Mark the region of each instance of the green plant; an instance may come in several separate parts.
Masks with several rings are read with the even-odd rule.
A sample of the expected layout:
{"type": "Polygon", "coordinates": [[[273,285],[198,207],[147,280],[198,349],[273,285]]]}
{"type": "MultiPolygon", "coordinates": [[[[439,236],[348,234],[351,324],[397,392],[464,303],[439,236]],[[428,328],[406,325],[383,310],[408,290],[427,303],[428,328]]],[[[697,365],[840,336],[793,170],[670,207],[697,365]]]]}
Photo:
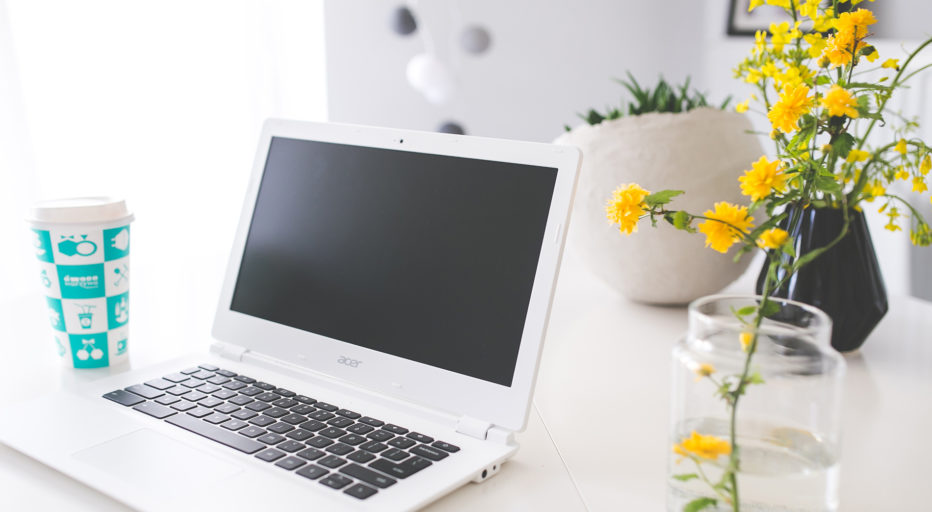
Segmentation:
{"type": "MultiPolygon", "coordinates": [[[[648,113],[677,113],[686,112],[696,108],[709,106],[705,94],[694,89],[690,92],[690,77],[686,78],[684,84],[677,86],[671,86],[661,76],[656,86],[652,88],[642,88],[630,72],[626,72],[628,80],[615,79],[615,81],[625,87],[633,98],[628,104],[623,99],[619,107],[607,107],[604,113],[591,108],[584,114],[577,115],[590,125],[596,125],[606,120],[613,120],[626,116],[636,116],[648,113]]],[[[719,108],[723,110],[727,107],[731,99],[729,95],[719,108]]],[[[564,126],[568,132],[572,129],[568,126],[564,126]]]]}

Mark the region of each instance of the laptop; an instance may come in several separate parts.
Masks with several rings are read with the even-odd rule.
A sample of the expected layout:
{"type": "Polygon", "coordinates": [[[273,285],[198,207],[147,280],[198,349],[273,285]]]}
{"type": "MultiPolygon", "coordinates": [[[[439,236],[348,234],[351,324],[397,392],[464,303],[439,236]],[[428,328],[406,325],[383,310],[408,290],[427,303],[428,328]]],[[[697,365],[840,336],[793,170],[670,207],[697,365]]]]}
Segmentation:
{"type": "Polygon", "coordinates": [[[134,369],[0,410],[1,441],[133,507],[145,510],[300,507],[324,510],[415,510],[463,485],[492,478],[519,448],[513,436],[526,426],[581,157],[574,147],[347,125],[270,120],[264,125],[215,317],[210,353],[189,355],[151,367],[134,369]]]}

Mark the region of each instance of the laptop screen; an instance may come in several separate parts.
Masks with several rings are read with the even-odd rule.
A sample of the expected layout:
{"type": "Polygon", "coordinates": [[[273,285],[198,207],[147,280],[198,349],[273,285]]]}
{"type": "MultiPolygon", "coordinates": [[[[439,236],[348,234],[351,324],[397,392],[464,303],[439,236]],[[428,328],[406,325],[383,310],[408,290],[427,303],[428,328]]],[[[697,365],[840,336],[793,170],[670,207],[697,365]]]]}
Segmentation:
{"type": "Polygon", "coordinates": [[[230,307],[237,312],[505,386],[511,386],[557,173],[555,168],[341,144],[273,137],[261,182],[230,307]]]}

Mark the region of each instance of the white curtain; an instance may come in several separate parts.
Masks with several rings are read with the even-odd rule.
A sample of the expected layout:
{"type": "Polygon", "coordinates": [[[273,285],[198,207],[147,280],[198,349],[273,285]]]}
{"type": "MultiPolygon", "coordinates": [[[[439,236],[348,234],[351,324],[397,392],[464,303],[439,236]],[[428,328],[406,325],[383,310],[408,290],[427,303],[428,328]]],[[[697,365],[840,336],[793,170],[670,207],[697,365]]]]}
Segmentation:
{"type": "Polygon", "coordinates": [[[221,0],[128,2],[121,0],[68,1],[0,0],[0,217],[0,248],[0,300],[38,290],[25,236],[24,211],[33,199],[89,195],[124,196],[138,219],[133,227],[133,290],[182,301],[176,310],[196,318],[205,335],[219,288],[262,120],[271,116],[316,120],[326,119],[322,1],[281,0],[271,1],[221,0]]]}

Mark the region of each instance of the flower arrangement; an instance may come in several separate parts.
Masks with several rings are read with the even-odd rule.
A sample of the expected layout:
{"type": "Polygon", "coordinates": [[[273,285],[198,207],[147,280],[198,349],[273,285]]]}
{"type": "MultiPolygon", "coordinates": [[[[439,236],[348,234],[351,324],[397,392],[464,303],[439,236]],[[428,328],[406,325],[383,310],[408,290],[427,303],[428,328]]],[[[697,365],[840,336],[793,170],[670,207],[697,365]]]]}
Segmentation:
{"type": "Polygon", "coordinates": [[[738,512],[741,507],[737,476],[741,469],[741,449],[737,443],[736,424],[739,402],[750,386],[764,383],[752,366],[760,323],[779,309],[771,296],[799,270],[847,236],[851,213],[871,203],[889,219],[885,228],[896,232],[908,227],[911,242],[925,247],[932,242],[932,231],[918,210],[892,189],[899,181],[921,194],[928,191],[927,177],[932,165],[932,148],[911,134],[918,124],[887,109],[892,94],[928,65],[907,72],[916,55],[932,43],[932,38],[922,43],[901,62],[897,59],[881,60],[877,50],[866,41],[876,18],[869,9],[853,8],[862,0],[834,0],[824,7],[821,0],[751,0],[749,11],[765,3],[783,8],[791,21],[771,24],[768,32],[757,31],[751,53],[735,69],[736,77],[756,87],[756,93],[736,107],[737,112],[750,112],[752,100],[761,105],[772,127],[770,135],[776,146],[776,160],[761,156],[739,179],[742,193],[751,201],[748,206],[719,201],[701,215],[668,207],[681,190],[651,192],[634,183],[617,187],[606,207],[607,218],[625,234],[636,233],[639,221],[648,217],[654,226],[661,219],[684,231],[704,233],[707,247],[723,254],[737,244],[735,259],[755,249],[766,251],[766,272],[758,304],[733,312],[746,327],[739,340],[745,354],[742,374],[721,376],[708,364],[696,369],[697,378],[711,380],[730,417],[729,440],[695,432],[672,447],[675,453],[693,462],[697,471],[673,476],[680,480],[700,479],[708,484],[709,495],[687,503],[685,511],[694,512],[720,504],[738,512]],[[837,208],[843,215],[843,227],[829,243],[804,254],[794,254],[795,241],[790,234],[801,220],[804,208],[837,208]],[[702,468],[713,463],[722,471],[720,480],[711,481],[702,468]],[[764,220],[755,226],[756,214],[764,220]]]}

